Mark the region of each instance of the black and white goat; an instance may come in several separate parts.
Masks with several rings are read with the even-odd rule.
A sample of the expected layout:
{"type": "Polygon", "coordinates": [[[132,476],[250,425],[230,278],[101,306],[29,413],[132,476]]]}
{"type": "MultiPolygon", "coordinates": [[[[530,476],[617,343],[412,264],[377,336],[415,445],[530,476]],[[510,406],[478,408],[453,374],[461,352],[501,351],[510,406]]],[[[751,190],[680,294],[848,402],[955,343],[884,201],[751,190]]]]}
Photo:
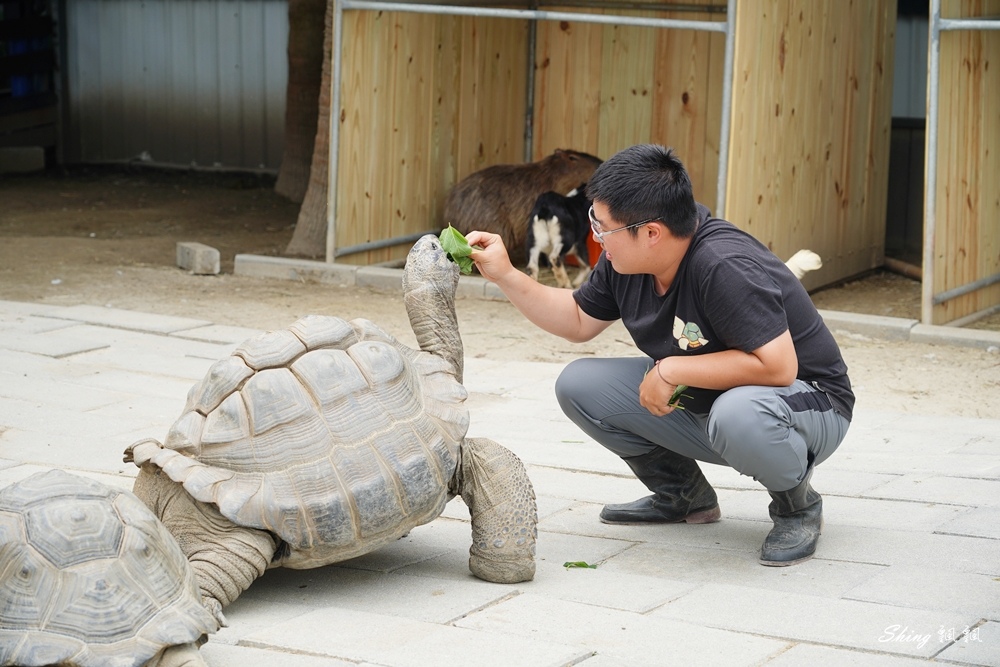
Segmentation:
{"type": "Polygon", "coordinates": [[[588,210],[592,203],[586,194],[586,183],[564,195],[551,191],[545,192],[537,198],[528,220],[526,243],[528,274],[537,281],[539,276],[539,262],[541,254],[545,254],[552,269],[557,285],[566,289],[580,285],[590,273],[590,262],[587,242],[591,229],[588,216],[588,210]],[[571,283],[564,264],[565,257],[572,254],[578,259],[581,269],[575,280],[571,283]]]}

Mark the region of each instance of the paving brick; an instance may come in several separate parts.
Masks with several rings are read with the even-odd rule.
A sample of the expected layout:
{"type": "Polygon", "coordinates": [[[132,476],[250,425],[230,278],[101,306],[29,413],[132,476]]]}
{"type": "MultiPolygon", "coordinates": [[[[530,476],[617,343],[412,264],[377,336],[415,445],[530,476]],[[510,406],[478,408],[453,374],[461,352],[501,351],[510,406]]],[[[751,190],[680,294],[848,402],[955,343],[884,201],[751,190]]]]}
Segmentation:
{"type": "MultiPolygon", "coordinates": [[[[912,454],[906,455],[872,452],[870,453],[835,455],[819,470],[824,470],[828,466],[836,466],[845,471],[862,474],[866,471],[880,471],[876,474],[885,475],[883,483],[889,483],[904,475],[918,475],[930,473],[949,475],[1000,478],[1000,456],[971,454],[959,456],[951,454],[938,454],[934,455],[912,454]],[[889,476],[889,471],[895,471],[894,475],[889,476]]],[[[880,485],[867,489],[868,494],[875,491],[880,485]]]]}
{"type": "Polygon", "coordinates": [[[57,359],[63,358],[108,347],[107,343],[96,341],[82,340],[75,334],[81,327],[69,327],[33,334],[16,334],[5,338],[5,346],[7,350],[23,352],[45,356],[57,359]]]}
{"type": "Polygon", "coordinates": [[[362,612],[395,616],[432,623],[446,624],[475,610],[498,602],[514,592],[510,586],[482,581],[469,575],[459,578],[441,579],[428,577],[378,573],[334,566],[320,570],[270,570],[265,577],[254,583],[255,597],[260,600],[285,600],[316,609],[332,606],[362,612]]]}
{"type": "Polygon", "coordinates": [[[1000,667],[1000,622],[990,621],[974,627],[968,628],[963,627],[945,628],[945,633],[949,633],[953,628],[958,638],[937,656],[942,660],[971,665],[995,667],[1000,667]]]}
{"type": "Polygon", "coordinates": [[[574,663],[587,653],[578,648],[531,638],[481,632],[458,627],[445,626],[402,618],[330,607],[314,611],[251,633],[241,640],[241,645],[266,648],[277,648],[356,661],[365,661],[397,667],[435,667],[475,663],[479,667],[509,667],[515,665],[526,667],[552,667],[574,663]]]}
{"type": "Polygon", "coordinates": [[[0,331],[8,332],[12,335],[26,336],[74,326],[74,322],[43,317],[39,317],[28,314],[5,314],[0,311],[0,331]]]}
{"type": "Polygon", "coordinates": [[[162,315],[157,315],[133,311],[85,305],[77,305],[42,314],[44,316],[124,329],[154,333],[170,333],[207,325],[208,321],[162,315]]]}
{"type": "Polygon", "coordinates": [[[935,533],[989,538],[1000,541],[1000,508],[994,507],[985,507],[965,510],[962,514],[948,521],[932,526],[935,533]]]}
{"type": "Polygon", "coordinates": [[[169,335],[180,338],[211,343],[238,344],[263,332],[263,330],[241,327],[218,325],[210,325],[183,331],[169,335]]]}
{"type": "Polygon", "coordinates": [[[202,646],[200,650],[207,663],[213,667],[245,667],[257,665],[267,665],[267,667],[359,667],[358,663],[350,661],[298,654],[289,652],[263,649],[256,649],[238,646],[232,646],[214,642],[210,638],[208,643],[202,646]]]}
{"type": "Polygon", "coordinates": [[[111,406],[125,402],[131,397],[126,393],[93,388],[84,388],[77,384],[54,379],[41,374],[27,374],[7,373],[0,371],[0,397],[14,398],[41,406],[50,403],[56,405],[61,409],[87,412],[106,406],[111,406]]]}
{"type": "MultiPolygon", "coordinates": [[[[674,620],[652,614],[644,615],[524,594],[470,615],[455,624],[461,627],[474,629],[492,635],[505,634],[563,643],[587,652],[597,652],[630,664],[647,666],[696,664],[701,665],[754,665],[786,648],[785,642],[745,634],[713,629],[701,623],[674,620]]],[[[682,598],[697,595],[697,591],[682,598]]]]}
{"type": "MultiPolygon", "coordinates": [[[[185,400],[187,393],[193,384],[191,380],[164,376],[153,377],[148,374],[122,369],[102,368],[98,366],[82,365],[75,369],[77,372],[71,375],[67,372],[64,382],[80,387],[81,391],[86,391],[92,388],[103,389],[132,396],[146,396],[166,398],[178,401],[178,410],[185,400]]],[[[199,361],[198,368],[202,366],[199,361]]]]}
{"type": "Polygon", "coordinates": [[[198,242],[177,242],[176,247],[176,263],[178,267],[196,275],[217,275],[220,271],[220,254],[218,249],[198,242]]]}
{"type": "Polygon", "coordinates": [[[872,602],[899,607],[908,607],[1000,619],[1000,582],[993,576],[961,572],[951,572],[938,567],[893,566],[879,569],[872,577],[846,593],[845,598],[872,602]]]}
{"type": "Polygon", "coordinates": [[[611,558],[602,565],[602,569],[624,574],[643,575],[653,578],[693,585],[712,583],[727,584],[794,593],[806,591],[815,596],[836,599],[860,585],[883,570],[882,566],[841,562],[824,559],[821,550],[818,557],[791,568],[766,568],[758,563],[759,545],[766,533],[762,532],[759,537],[758,546],[753,552],[687,547],[670,544],[639,544],[611,558]]]}
{"type": "Polygon", "coordinates": [[[841,649],[802,643],[795,646],[778,656],[764,663],[768,667],[798,667],[816,665],[835,665],[839,667],[927,667],[927,661],[920,659],[841,649]]]}
{"type": "Polygon", "coordinates": [[[541,530],[636,542],[739,551],[744,553],[748,559],[756,561],[760,545],[769,527],[760,521],[745,521],[728,517],[724,507],[722,521],[710,524],[691,525],[685,524],[627,525],[612,525],[601,523],[598,517],[602,504],[579,502],[566,511],[547,517],[539,523],[541,530]]]}
{"type": "Polygon", "coordinates": [[[30,302],[26,302],[6,300],[0,300],[0,312],[7,314],[39,315],[41,314],[60,311],[63,307],[59,306],[30,302]]]}
{"type": "Polygon", "coordinates": [[[814,595],[719,584],[708,584],[656,611],[650,615],[735,631],[850,648],[928,658],[941,650],[932,638],[941,624],[961,627],[973,620],[966,615],[892,606],[849,600],[835,600],[814,595]]]}
{"type": "Polygon", "coordinates": [[[877,529],[841,525],[837,530],[825,530],[818,546],[824,558],[854,562],[931,568],[938,567],[948,571],[993,574],[1000,577],[1000,540],[912,531],[877,529]]]}
{"type": "Polygon", "coordinates": [[[923,502],[946,503],[970,506],[1000,506],[1000,479],[978,479],[928,474],[911,474],[889,482],[864,494],[873,497],[903,499],[923,502]]]}

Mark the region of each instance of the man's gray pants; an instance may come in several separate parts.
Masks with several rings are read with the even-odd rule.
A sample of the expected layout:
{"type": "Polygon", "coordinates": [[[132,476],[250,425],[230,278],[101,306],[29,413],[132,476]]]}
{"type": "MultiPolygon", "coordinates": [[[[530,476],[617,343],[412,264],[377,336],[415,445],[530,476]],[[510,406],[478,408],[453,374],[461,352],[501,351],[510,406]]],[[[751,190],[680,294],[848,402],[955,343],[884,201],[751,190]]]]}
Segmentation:
{"type": "Polygon", "coordinates": [[[637,358],[580,359],[569,364],[560,375],[555,386],[556,396],[565,414],[594,440],[621,457],[632,457],[647,453],[658,446],[699,461],[731,467],[744,475],[752,477],[770,491],[780,492],[795,488],[804,477],[810,463],[817,465],[829,457],[844,439],[849,421],[835,412],[827,395],[811,384],[798,380],[788,387],[742,386],[725,392],[715,401],[708,415],[678,409],[662,417],[654,416],[639,404],[638,388],[650,366],[650,359],[637,358]]]}

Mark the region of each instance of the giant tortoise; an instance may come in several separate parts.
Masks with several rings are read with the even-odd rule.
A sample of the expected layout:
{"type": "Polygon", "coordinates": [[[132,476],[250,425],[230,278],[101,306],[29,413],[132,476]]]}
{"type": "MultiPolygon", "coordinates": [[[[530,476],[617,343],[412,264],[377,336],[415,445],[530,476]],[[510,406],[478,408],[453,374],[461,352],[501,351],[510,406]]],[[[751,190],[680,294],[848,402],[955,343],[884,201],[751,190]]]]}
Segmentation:
{"type": "Polygon", "coordinates": [[[28,667],[55,665],[74,667],[205,667],[196,643],[219,628],[217,619],[204,607],[193,570],[170,533],[143,503],[130,492],[59,470],[39,472],[0,490],[0,665],[28,667]]]}
{"type": "Polygon", "coordinates": [[[134,490],[172,531],[198,575],[206,606],[218,614],[269,567],[312,568],[363,555],[438,517],[449,500],[459,494],[471,512],[472,536],[469,565],[473,575],[492,582],[514,583],[533,579],[537,513],[533,488],[520,459],[490,439],[465,438],[469,423],[463,384],[463,349],[454,308],[459,272],[434,235],[426,235],[411,248],[403,273],[404,301],[420,350],[413,350],[367,320],[345,321],[337,317],[307,316],[283,330],[264,333],[241,344],[231,356],[215,363],[202,381],[193,387],[180,417],[170,429],[164,443],[147,438],[126,449],[126,458],[141,467],[134,490]]]}

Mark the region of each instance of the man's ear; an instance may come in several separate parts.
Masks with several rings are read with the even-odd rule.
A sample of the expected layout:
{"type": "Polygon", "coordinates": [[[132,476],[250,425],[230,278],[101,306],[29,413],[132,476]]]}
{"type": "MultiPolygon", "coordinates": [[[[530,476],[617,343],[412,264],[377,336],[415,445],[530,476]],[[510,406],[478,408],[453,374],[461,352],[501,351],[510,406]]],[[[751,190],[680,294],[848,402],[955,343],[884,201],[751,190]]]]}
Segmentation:
{"type": "Polygon", "coordinates": [[[640,228],[646,235],[646,239],[651,245],[666,240],[670,235],[668,230],[663,225],[654,223],[652,224],[647,224],[640,228]]]}

